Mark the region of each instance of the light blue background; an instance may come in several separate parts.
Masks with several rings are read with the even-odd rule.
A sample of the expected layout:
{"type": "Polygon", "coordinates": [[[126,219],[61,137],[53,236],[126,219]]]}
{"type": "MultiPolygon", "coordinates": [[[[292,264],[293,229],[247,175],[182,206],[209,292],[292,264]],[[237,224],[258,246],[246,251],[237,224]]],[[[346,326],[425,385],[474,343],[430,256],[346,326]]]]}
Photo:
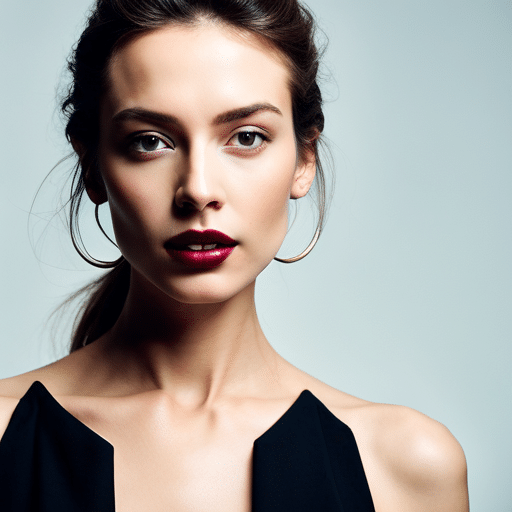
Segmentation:
{"type": "MultiPolygon", "coordinates": [[[[512,512],[512,349],[512,2],[508,0],[379,0],[309,0],[331,42],[324,62],[333,78],[326,82],[326,130],[336,165],[337,186],[327,228],[314,252],[304,261],[287,267],[274,262],[260,278],[258,297],[263,328],[279,352],[300,367],[336,387],[369,400],[403,404],[418,409],[447,425],[463,445],[468,459],[471,506],[474,512],[512,512]]],[[[44,222],[53,211],[70,162],[60,166],[39,194],[28,229],[28,211],[39,184],[56,162],[68,152],[55,106],[56,85],[62,80],[65,58],[82,25],[89,0],[26,0],[15,2],[2,0],[0,15],[1,195],[1,306],[0,378],[46,364],[62,353],[66,335],[62,327],[53,333],[47,321],[51,312],[66,295],[97,274],[75,257],[60,222],[44,222]]],[[[280,254],[287,257],[299,251],[308,242],[307,219],[310,210],[304,208],[280,254]]],[[[91,209],[84,211],[84,235],[92,254],[102,257],[116,256],[93,226],[91,209]]]]}

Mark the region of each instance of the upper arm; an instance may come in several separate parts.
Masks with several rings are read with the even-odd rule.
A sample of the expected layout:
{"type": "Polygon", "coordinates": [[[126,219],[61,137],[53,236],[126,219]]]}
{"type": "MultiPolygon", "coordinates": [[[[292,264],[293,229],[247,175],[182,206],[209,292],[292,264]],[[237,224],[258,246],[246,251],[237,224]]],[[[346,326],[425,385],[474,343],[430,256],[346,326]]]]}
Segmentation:
{"type": "MultiPolygon", "coordinates": [[[[435,421],[415,411],[405,408],[394,408],[396,413],[394,418],[384,423],[385,427],[377,440],[376,447],[378,458],[393,487],[399,490],[394,497],[389,495],[390,510],[422,512],[467,512],[469,508],[468,502],[466,462],[462,448],[447,428],[435,421]]],[[[380,509],[385,512],[389,506],[380,509]]]]}

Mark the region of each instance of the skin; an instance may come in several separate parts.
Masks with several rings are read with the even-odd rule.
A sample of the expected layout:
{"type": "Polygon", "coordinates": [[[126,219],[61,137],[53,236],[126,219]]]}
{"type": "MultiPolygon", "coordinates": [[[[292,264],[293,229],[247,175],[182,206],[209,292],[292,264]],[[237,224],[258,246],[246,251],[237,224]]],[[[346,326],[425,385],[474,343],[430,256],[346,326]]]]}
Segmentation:
{"type": "Polygon", "coordinates": [[[409,408],[371,403],[337,391],[290,365],[273,350],[259,326],[254,303],[255,279],[276,254],[286,233],[288,201],[306,195],[316,172],[312,148],[299,159],[294,139],[288,69],[285,61],[262,41],[224,26],[201,21],[193,26],[172,26],[140,36],[118,51],[109,67],[110,86],[102,105],[99,155],[101,180],[88,176],[88,194],[95,203],[109,202],[117,242],[132,268],[130,292],[117,324],[99,340],[44,368],[0,382],[0,435],[5,430],[14,407],[34,380],[41,380],[57,400],[72,414],[114,445],[116,509],[120,512],[155,511],[250,511],[250,470],[252,445],[290,406],[303,389],[309,389],[354,432],[377,512],[468,511],[465,456],[457,442],[444,426],[409,408]],[[163,244],[184,229],[221,230],[239,243],[226,261],[211,271],[192,271],[169,256],[163,244]],[[224,114],[253,105],[267,106],[233,121],[224,114]],[[241,144],[243,131],[263,134],[268,140],[254,136],[251,148],[241,144]],[[161,139],[136,139],[132,134],[142,131],[161,139]],[[146,114],[141,117],[141,109],[160,114],[160,121],[146,114]]]}

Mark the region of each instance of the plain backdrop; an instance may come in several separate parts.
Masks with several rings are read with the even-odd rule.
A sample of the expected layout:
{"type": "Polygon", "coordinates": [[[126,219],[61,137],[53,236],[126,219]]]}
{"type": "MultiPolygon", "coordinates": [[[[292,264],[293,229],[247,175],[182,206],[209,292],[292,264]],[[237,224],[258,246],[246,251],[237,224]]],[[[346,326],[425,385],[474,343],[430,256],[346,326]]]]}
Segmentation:
{"type": "MultiPolygon", "coordinates": [[[[322,71],[326,102],[326,132],[335,164],[336,187],[327,227],[315,251],[304,261],[287,266],[273,262],[260,278],[257,291],[260,318],[265,332],[278,351],[301,368],[340,389],[369,400],[408,405],[444,423],[461,442],[468,460],[472,512],[512,512],[512,114],[512,2],[508,0],[314,0],[308,1],[330,41],[322,71]]],[[[89,0],[1,0],[0,23],[1,187],[1,308],[0,377],[7,377],[45,364],[64,354],[71,312],[64,314],[60,324],[47,323],[52,310],[73,290],[99,274],[74,255],[61,220],[54,216],[72,161],[63,162],[43,185],[29,217],[33,196],[49,170],[69,152],[55,98],[66,86],[65,59],[84,22],[89,0]]],[[[312,231],[312,210],[304,204],[279,255],[293,256],[307,244],[312,231]]],[[[118,256],[94,226],[92,207],[83,212],[83,234],[90,252],[101,259],[118,256]]]]}

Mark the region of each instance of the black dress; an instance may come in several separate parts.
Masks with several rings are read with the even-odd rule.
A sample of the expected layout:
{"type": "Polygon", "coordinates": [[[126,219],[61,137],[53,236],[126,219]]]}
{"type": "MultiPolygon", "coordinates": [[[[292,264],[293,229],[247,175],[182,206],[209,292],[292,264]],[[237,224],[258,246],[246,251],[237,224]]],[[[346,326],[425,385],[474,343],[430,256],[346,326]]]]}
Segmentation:
{"type": "MultiPolygon", "coordinates": [[[[58,403],[40,382],[35,382],[19,402],[0,443],[0,512],[115,512],[113,446],[74,417],[58,403]]],[[[316,398],[308,391],[303,391],[299,397],[277,422],[254,442],[253,461],[252,512],[374,512],[373,503],[354,437],[349,427],[339,420],[316,398]]]]}

